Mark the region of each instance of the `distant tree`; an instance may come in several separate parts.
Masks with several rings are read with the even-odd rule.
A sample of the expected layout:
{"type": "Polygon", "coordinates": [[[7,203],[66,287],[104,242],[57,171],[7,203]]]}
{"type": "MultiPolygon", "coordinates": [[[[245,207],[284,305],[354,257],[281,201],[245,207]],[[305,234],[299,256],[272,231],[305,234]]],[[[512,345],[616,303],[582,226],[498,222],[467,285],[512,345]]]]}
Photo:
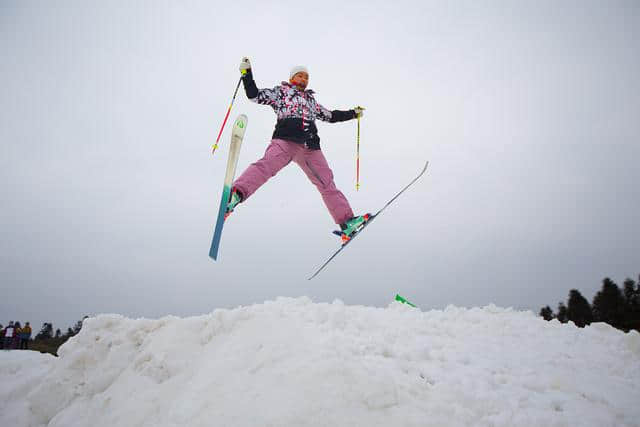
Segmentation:
{"type": "Polygon", "coordinates": [[[623,293],[625,300],[625,304],[631,306],[633,305],[637,290],[635,281],[629,278],[627,278],[624,283],[623,289],[623,293]]]}
{"type": "Polygon", "coordinates": [[[562,323],[567,323],[568,319],[568,312],[567,308],[563,302],[558,303],[558,313],[556,318],[562,323]]]}
{"type": "Polygon", "coordinates": [[[541,309],[539,315],[545,320],[549,321],[553,319],[555,317],[552,309],[547,305],[541,309]]]}
{"type": "Polygon", "coordinates": [[[88,318],[88,316],[84,316],[82,320],[77,321],[75,325],[73,330],[75,335],[79,333],[83,325],[84,320],[88,318]]]}
{"type": "Polygon", "coordinates": [[[567,318],[579,327],[583,327],[590,324],[593,320],[592,308],[589,303],[581,294],[578,290],[572,289],[570,292],[567,307],[567,318]]]}
{"type": "Polygon", "coordinates": [[[604,278],[602,288],[596,295],[593,300],[593,313],[594,321],[605,322],[616,328],[621,328],[624,318],[624,311],[625,301],[622,293],[619,287],[609,278],[604,278]]]}
{"type": "Polygon", "coordinates": [[[31,346],[32,349],[37,351],[44,352],[56,355],[59,348],[62,345],[70,338],[79,332],[82,327],[82,321],[88,317],[86,315],[83,320],[79,321],[72,327],[67,328],[67,332],[63,334],[61,330],[57,329],[54,331],[52,323],[44,323],[40,332],[36,336],[34,341],[31,346]]]}
{"type": "Polygon", "coordinates": [[[624,309],[624,314],[623,327],[625,330],[636,329],[640,329],[640,283],[636,284],[632,279],[629,278],[624,281],[623,294],[625,302],[624,309]]]}
{"type": "Polygon", "coordinates": [[[634,316],[635,322],[634,329],[638,330],[640,333],[640,275],[638,275],[638,280],[636,286],[636,290],[635,294],[633,298],[634,304],[633,303],[634,309],[634,316]]]}
{"type": "Polygon", "coordinates": [[[38,340],[44,340],[53,338],[53,327],[51,323],[47,323],[45,322],[42,327],[40,331],[36,336],[35,339],[38,340]]]}

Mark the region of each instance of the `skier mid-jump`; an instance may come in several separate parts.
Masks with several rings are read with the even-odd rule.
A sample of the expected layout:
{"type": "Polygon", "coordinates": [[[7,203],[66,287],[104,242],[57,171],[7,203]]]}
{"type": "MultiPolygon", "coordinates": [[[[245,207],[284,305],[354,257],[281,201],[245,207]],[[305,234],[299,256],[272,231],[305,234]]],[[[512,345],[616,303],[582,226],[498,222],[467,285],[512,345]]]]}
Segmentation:
{"type": "Polygon", "coordinates": [[[347,240],[370,218],[369,214],[355,216],[346,198],[341,191],[336,188],[332,172],[320,148],[320,140],[315,122],[316,119],[332,123],[350,120],[362,116],[364,108],[360,107],[345,111],[339,110],[330,111],[316,101],[312,90],[306,89],[309,79],[308,69],[300,65],[291,69],[289,82],[283,82],[271,89],[258,89],[254,80],[249,59],[244,57],[239,65],[247,97],[253,102],[271,106],[277,115],[277,121],[271,142],[262,158],[249,166],[234,182],[232,192],[226,209],[225,218],[229,215],[239,203],[247,200],[256,190],[293,160],[302,169],[310,180],[318,189],[335,223],[340,225],[343,241],[347,240]]]}

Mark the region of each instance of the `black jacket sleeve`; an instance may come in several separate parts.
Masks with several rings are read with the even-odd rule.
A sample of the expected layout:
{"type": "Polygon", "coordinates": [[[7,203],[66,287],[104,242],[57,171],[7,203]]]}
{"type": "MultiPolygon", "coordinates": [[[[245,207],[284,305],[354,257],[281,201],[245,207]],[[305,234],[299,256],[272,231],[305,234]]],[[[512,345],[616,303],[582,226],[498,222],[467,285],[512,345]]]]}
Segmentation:
{"type": "Polygon", "coordinates": [[[350,120],[356,118],[356,115],[355,110],[351,109],[353,110],[348,110],[344,111],[340,110],[335,110],[331,111],[331,118],[329,121],[332,123],[345,121],[350,120]]]}
{"type": "Polygon", "coordinates": [[[254,80],[251,69],[248,69],[246,73],[243,75],[242,79],[244,86],[245,91],[247,98],[252,99],[258,96],[258,89],[254,80]]]}

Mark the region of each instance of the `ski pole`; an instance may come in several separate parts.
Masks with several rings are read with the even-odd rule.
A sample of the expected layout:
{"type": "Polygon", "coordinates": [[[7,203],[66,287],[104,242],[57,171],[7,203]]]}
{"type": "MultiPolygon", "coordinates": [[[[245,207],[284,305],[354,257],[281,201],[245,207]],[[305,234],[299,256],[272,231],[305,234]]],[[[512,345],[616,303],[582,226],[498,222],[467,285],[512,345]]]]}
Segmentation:
{"type": "Polygon", "coordinates": [[[356,191],[358,191],[360,187],[359,179],[360,163],[360,153],[359,155],[360,149],[360,115],[358,115],[357,120],[357,142],[356,175],[356,191]]]}
{"type": "Polygon", "coordinates": [[[218,143],[219,141],[225,125],[229,116],[231,110],[237,94],[240,84],[242,80],[242,76],[241,76],[235,89],[231,103],[228,109],[223,122],[215,143],[212,147],[212,155],[213,155],[218,147],[218,143]]]}

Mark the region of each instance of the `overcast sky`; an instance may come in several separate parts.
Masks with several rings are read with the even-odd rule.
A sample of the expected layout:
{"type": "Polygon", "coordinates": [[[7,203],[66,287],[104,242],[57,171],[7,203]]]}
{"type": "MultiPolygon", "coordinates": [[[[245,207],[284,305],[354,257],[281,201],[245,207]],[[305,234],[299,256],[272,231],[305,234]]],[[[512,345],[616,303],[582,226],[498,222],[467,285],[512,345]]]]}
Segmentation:
{"type": "MultiPolygon", "coordinates": [[[[37,328],[47,320],[64,329],[86,314],[113,312],[132,317],[186,316],[260,302],[280,296],[308,296],[317,301],[386,306],[398,292],[423,309],[490,304],[534,309],[566,299],[570,288],[577,288],[590,300],[607,275],[619,283],[640,273],[640,142],[640,43],[640,7],[638,1],[276,2],[203,1],[0,1],[0,139],[1,143],[0,226],[0,322],[30,320],[37,328]],[[272,87],[285,80],[292,65],[306,64],[317,100],[329,109],[367,108],[361,124],[361,190],[355,191],[356,122],[319,123],[321,143],[338,185],[357,212],[376,211],[430,159],[430,171],[313,281],[305,280],[339,245],[331,218],[315,188],[292,163],[235,211],[225,227],[218,262],[207,257],[224,177],[231,125],[227,125],[216,156],[209,154],[239,77],[238,64],[243,55],[251,58],[258,87],[272,87]]],[[[238,166],[238,173],[264,154],[276,121],[272,109],[249,102],[241,90],[230,115],[248,114],[249,122],[238,166]]]]}

